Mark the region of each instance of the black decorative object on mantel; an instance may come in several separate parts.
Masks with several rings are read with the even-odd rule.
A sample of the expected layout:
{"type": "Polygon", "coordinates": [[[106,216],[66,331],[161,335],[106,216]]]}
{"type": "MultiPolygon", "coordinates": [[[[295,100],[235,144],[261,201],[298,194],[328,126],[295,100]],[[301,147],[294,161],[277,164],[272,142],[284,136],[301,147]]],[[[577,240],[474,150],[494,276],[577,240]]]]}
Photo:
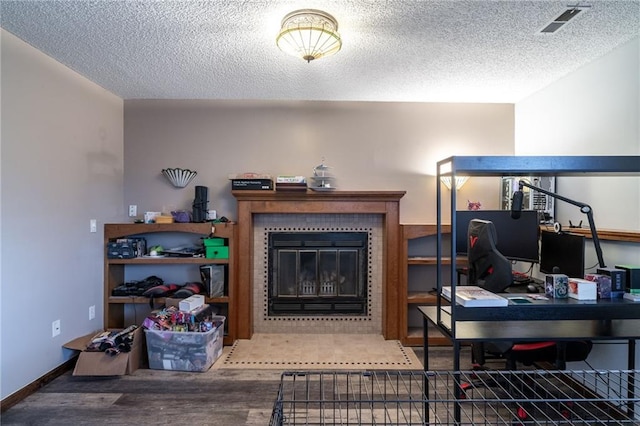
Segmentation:
{"type": "Polygon", "coordinates": [[[195,198],[193,204],[193,210],[192,221],[198,223],[207,221],[208,199],[208,187],[202,186],[195,186],[195,198]]]}

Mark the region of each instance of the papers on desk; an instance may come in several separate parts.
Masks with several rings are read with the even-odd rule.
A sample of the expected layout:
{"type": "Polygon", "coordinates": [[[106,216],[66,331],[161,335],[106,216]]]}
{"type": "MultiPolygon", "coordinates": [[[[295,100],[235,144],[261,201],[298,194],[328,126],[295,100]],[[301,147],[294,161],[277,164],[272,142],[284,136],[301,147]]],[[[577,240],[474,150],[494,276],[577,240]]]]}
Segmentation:
{"type": "MultiPolygon", "coordinates": [[[[456,286],[456,303],[465,307],[499,307],[508,306],[509,300],[505,298],[489,291],[476,286],[456,286]]],[[[451,287],[442,287],[442,295],[450,301],[452,300],[451,293],[451,287]]]]}

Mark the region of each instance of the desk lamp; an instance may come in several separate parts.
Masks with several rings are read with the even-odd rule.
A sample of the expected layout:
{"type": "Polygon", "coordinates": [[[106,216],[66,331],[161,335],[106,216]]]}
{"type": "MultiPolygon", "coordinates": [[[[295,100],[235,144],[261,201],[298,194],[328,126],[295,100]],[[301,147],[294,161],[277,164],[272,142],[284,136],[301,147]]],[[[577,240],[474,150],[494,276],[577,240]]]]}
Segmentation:
{"type": "Polygon", "coordinates": [[[581,212],[586,214],[588,220],[593,242],[595,248],[599,266],[602,268],[606,267],[603,257],[599,239],[597,233],[593,217],[593,212],[591,207],[584,203],[572,200],[560,195],[532,185],[520,179],[518,191],[515,191],[513,195],[512,202],[511,217],[514,219],[518,219],[521,215],[523,199],[523,187],[527,187],[533,190],[547,195],[570,204],[580,207],[581,212]]]}

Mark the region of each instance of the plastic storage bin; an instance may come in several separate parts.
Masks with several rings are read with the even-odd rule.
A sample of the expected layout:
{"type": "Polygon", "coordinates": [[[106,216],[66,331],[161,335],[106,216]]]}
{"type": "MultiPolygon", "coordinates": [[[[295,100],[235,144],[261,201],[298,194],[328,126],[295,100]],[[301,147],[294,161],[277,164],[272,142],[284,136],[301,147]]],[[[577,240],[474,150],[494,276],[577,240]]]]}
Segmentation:
{"type": "Polygon", "coordinates": [[[163,331],[146,329],[145,331],[149,363],[149,368],[153,369],[166,370],[200,372],[207,371],[222,354],[225,316],[214,316],[213,320],[217,327],[207,332],[185,332],[163,331]]]}

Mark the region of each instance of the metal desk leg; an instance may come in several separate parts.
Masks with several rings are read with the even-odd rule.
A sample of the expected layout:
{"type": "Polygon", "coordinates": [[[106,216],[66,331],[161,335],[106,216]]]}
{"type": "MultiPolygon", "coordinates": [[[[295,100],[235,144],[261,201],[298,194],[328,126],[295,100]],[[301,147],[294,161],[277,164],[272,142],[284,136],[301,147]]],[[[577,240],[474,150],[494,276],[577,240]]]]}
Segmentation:
{"type": "Polygon", "coordinates": [[[559,370],[565,370],[566,368],[566,349],[567,343],[563,341],[560,341],[556,342],[556,363],[555,368],[559,370]]]}
{"type": "MultiPolygon", "coordinates": [[[[634,412],[635,404],[632,402],[635,397],[634,393],[635,381],[635,371],[630,371],[629,374],[627,388],[627,395],[630,400],[628,404],[628,412],[630,418],[634,418],[634,412]]],[[[628,369],[631,370],[635,370],[635,353],[636,339],[629,339],[628,344],[628,369]]]]}
{"type": "Polygon", "coordinates": [[[459,424],[461,420],[461,408],[460,403],[457,402],[462,396],[460,368],[460,353],[461,345],[459,341],[455,339],[452,339],[453,350],[454,354],[454,360],[453,358],[454,366],[453,365],[455,389],[454,394],[456,401],[454,404],[454,417],[456,424],[459,424]]]}
{"type": "Polygon", "coordinates": [[[429,363],[428,348],[429,344],[428,339],[428,329],[429,321],[428,321],[426,316],[423,316],[423,370],[426,371],[429,369],[429,363]]]}
{"type": "Polygon", "coordinates": [[[428,326],[429,322],[426,316],[423,316],[423,384],[423,417],[427,425],[430,421],[429,416],[429,385],[428,381],[427,372],[429,368],[429,358],[428,353],[429,349],[428,334],[428,326]]]}

